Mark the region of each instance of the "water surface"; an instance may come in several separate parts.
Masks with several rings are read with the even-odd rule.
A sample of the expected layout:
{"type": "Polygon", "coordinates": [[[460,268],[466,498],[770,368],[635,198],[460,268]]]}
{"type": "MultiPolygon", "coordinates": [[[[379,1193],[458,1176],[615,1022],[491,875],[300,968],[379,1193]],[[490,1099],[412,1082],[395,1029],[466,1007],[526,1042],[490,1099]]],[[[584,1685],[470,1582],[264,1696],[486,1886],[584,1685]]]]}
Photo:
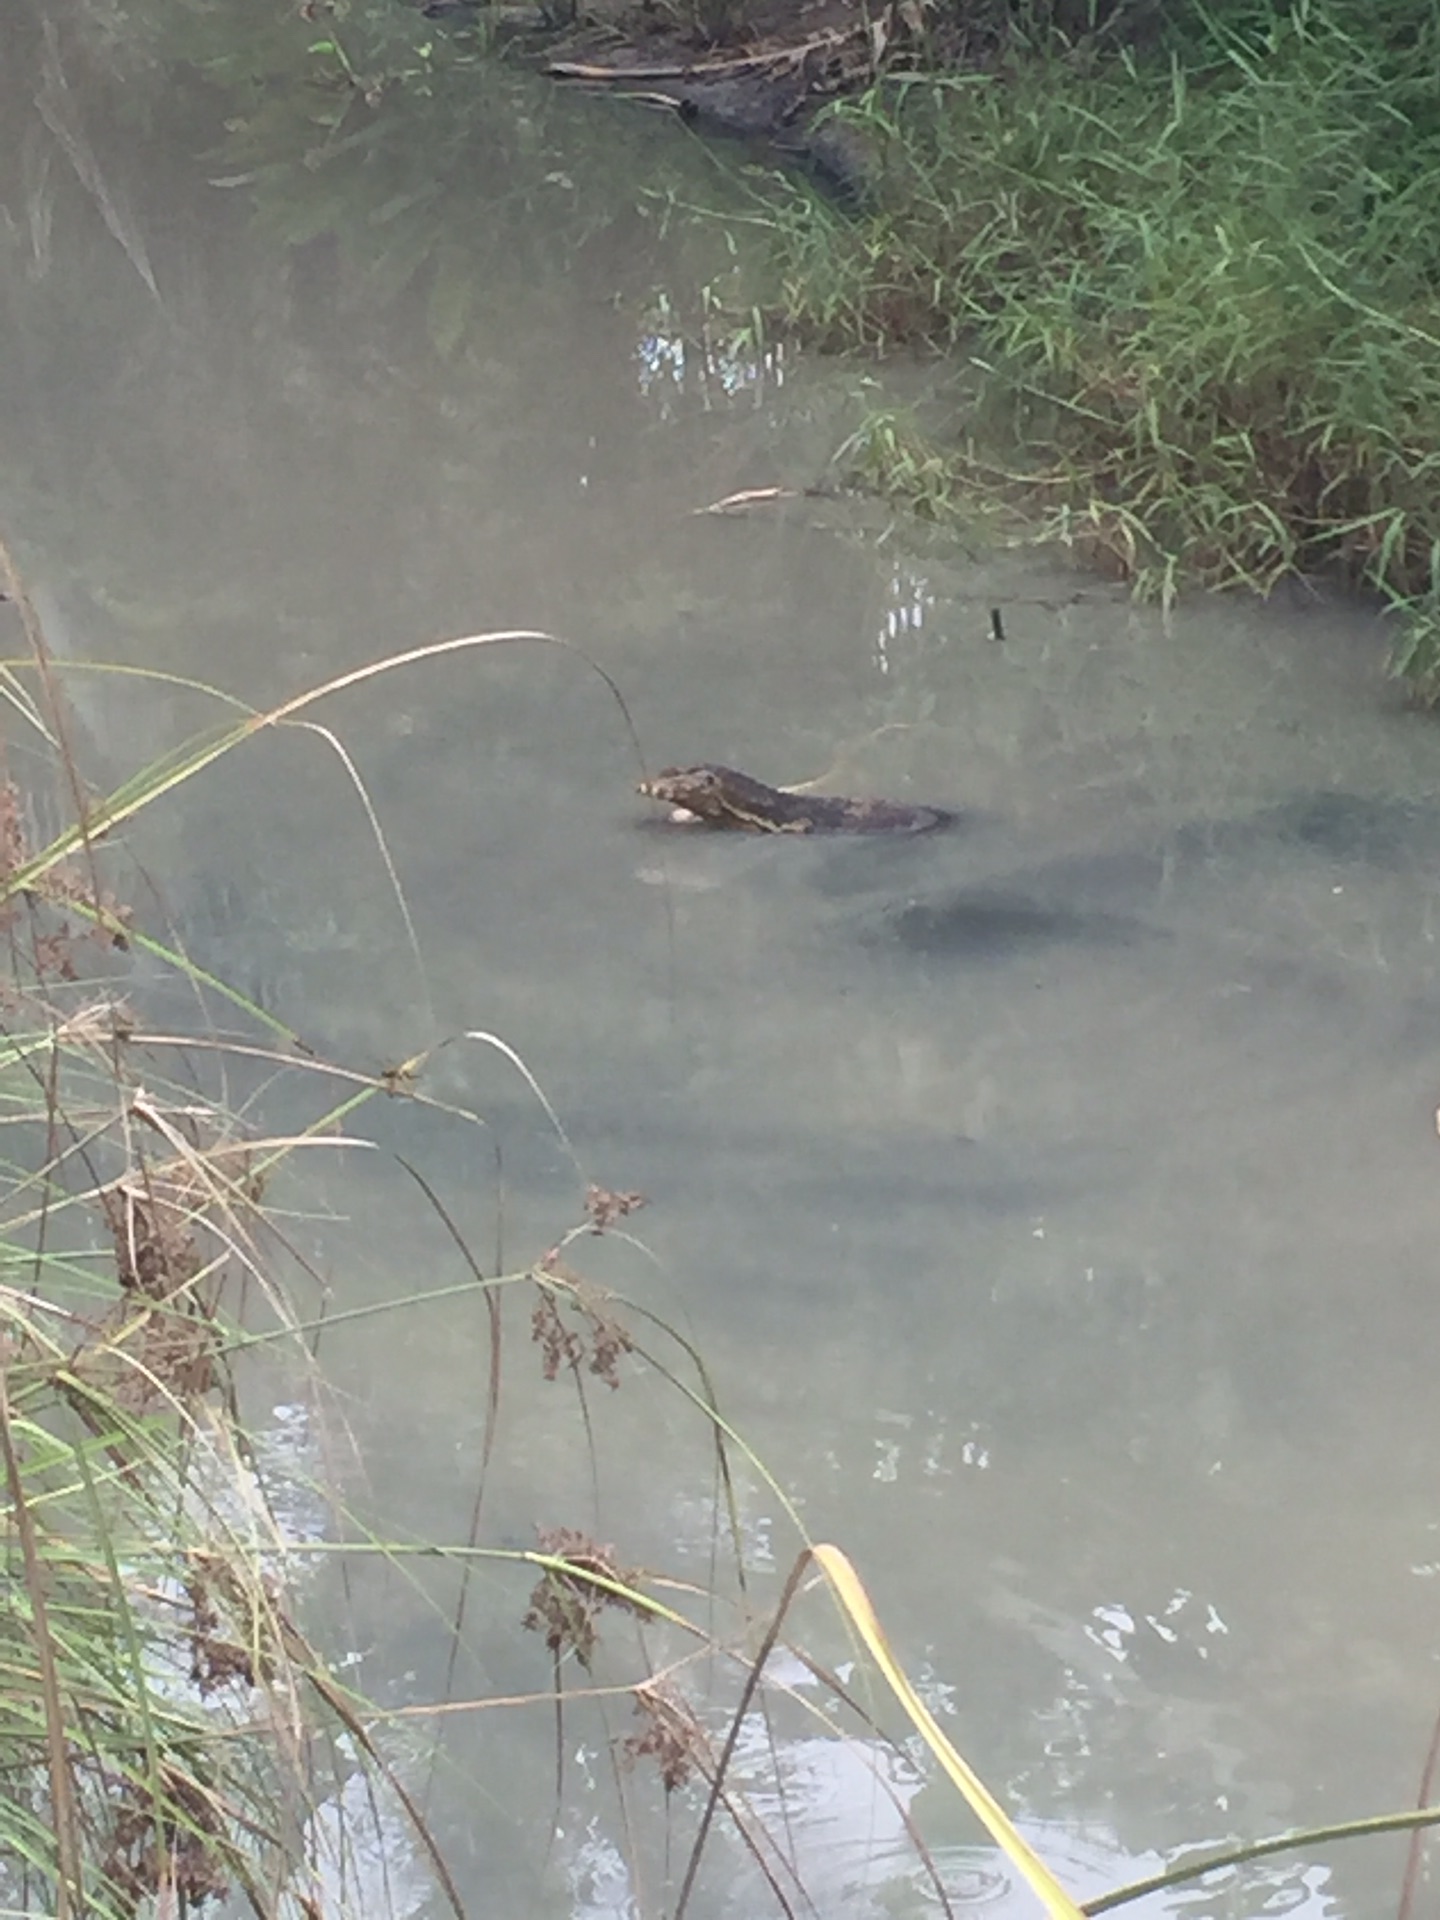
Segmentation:
{"type": "MultiPolygon", "coordinates": [[[[705,759],[965,810],[957,830],[896,844],[715,839],[647,824],[625,721],[583,659],[532,645],[446,658],[368,684],[323,709],[371,794],[418,930],[418,967],[346,768],[318,735],[264,736],[136,827],[134,845],[191,950],[325,1053],[371,1070],[471,1028],[504,1036],[555,1103],[586,1175],[651,1197],[634,1223],[654,1257],[591,1244],[585,1266],[691,1330],[728,1412],[818,1536],[840,1540],[870,1582],[900,1654],[956,1736],[1071,1884],[1091,1893],[1186,1844],[1399,1806],[1412,1799],[1436,1694],[1433,1323],[1440,1032],[1436,945],[1440,738],[1387,684],[1375,617],[1315,594],[1193,603],[1165,622],[1055,557],[919,541],[849,502],[810,498],[724,517],[700,510],[741,487],[813,484],[845,430],[863,370],[685,333],[729,265],[717,228],[673,208],[749,201],[679,130],[504,80],[468,122],[397,93],[303,162],[282,111],[227,148],[219,94],[186,79],[158,92],[89,40],[16,36],[0,160],[7,282],[4,518],[61,653],[184,674],[257,705],[426,639],[517,626],[565,635],[619,684],[649,766],[705,759]]],[[[629,1561],[706,1580],[715,1519],[704,1436],[657,1392],[594,1390],[595,1468],[572,1396],[535,1386],[519,1314],[486,1538],[526,1545],[535,1523],[593,1527],[629,1561]]],[[[591,1914],[662,1904],[629,1866],[604,1748],[630,1721],[576,1715],[552,1854],[553,1724],[544,1714],[453,1723],[438,1815],[474,1910],[524,1897],[591,1914]]],[[[464,1538],[481,1444],[487,1332],[475,1301],[359,1323],[327,1350],[364,1469],[350,1495],[382,1537],[464,1538]]],[[[772,1727],[804,1875],[819,1908],[860,1913],[928,1906],[894,1801],[929,1834],[962,1906],[1024,1905],[942,1787],[897,1762],[886,1799],[850,1744],[783,1710],[772,1727]]],[[[438,1055],[425,1087],[486,1116],[487,1140],[395,1103],[373,1123],[382,1145],[418,1162],[486,1258],[497,1231],[493,1142],[504,1158],[504,1257],[531,1259],[577,1214],[578,1174],[526,1084],[500,1054],[459,1042],[438,1055]]],[[[311,1236],[341,1307],[462,1279],[449,1243],[392,1160],[354,1155],[309,1191],[344,1216],[311,1236]]],[[[433,1699],[446,1682],[444,1614],[366,1574],[348,1594],[363,1683],[385,1700],[433,1699]]],[[[77,678],[75,698],[96,783],[114,783],[214,711],[202,695],[77,678]]],[[[1395,1900],[1394,1847],[1288,1862],[1208,1902],[1380,1914],[1395,1900]]],[[[513,1577],[484,1583],[457,1686],[479,1694],[544,1689],[549,1675],[513,1577]]],[[[746,1474],[743,1519],[756,1565],[785,1570],[795,1542],[773,1490],[746,1474]]],[[[748,1912],[763,1896],[730,1841],[709,1905],[748,1912]]],[[[776,1761],[758,1730],[739,1762],[763,1808],[776,1761]]],[[[818,1599],[803,1620],[822,1658],[848,1651],[818,1599]]]]}

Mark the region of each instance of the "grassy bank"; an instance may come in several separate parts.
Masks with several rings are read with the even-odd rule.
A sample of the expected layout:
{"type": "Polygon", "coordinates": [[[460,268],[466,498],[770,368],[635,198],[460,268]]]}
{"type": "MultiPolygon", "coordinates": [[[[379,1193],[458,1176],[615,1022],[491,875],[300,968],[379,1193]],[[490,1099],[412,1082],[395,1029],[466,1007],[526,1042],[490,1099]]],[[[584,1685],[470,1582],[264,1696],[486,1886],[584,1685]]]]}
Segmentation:
{"type": "Polygon", "coordinates": [[[1296,0],[1289,6],[1177,11],[1165,39],[1013,37],[1000,64],[985,73],[894,77],[839,112],[872,146],[882,183],[865,215],[778,218],[787,316],[813,339],[883,349],[922,344],[968,355],[979,393],[965,433],[923,447],[879,421],[867,444],[873,474],[937,510],[980,496],[1021,501],[1047,534],[1069,540],[1160,596],[1187,585],[1268,587],[1292,569],[1335,571],[1376,591],[1397,611],[1395,664],[1427,701],[1440,696],[1440,331],[1434,302],[1440,254],[1440,89],[1435,80],[1440,17],[1432,6],[1296,0]]]}

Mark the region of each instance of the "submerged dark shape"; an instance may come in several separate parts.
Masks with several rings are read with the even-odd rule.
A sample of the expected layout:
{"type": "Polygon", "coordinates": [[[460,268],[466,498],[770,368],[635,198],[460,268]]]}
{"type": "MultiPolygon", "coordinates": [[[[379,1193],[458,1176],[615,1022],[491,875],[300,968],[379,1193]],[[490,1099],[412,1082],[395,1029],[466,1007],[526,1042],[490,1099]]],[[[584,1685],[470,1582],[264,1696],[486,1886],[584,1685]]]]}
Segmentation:
{"type": "Polygon", "coordinates": [[[885,918],[881,936],[913,952],[972,960],[1003,959],[1034,947],[1075,942],[1093,945],[1129,945],[1151,930],[1140,921],[1120,915],[1087,911],[993,889],[967,887],[936,900],[911,902],[885,918]]]}
{"type": "Polygon", "coordinates": [[[1336,860],[1357,861],[1388,869],[1433,857],[1440,834],[1440,814],[1434,802],[1357,794],[1340,790],[1321,790],[1282,802],[1259,815],[1259,823],[1281,840],[1336,860]]]}
{"type": "Polygon", "coordinates": [[[957,816],[943,809],[888,801],[791,792],[774,788],[734,769],[716,764],[704,764],[688,768],[669,768],[639,783],[638,790],[645,797],[667,804],[705,826],[722,830],[775,833],[919,833],[952,823],[957,816]]]}

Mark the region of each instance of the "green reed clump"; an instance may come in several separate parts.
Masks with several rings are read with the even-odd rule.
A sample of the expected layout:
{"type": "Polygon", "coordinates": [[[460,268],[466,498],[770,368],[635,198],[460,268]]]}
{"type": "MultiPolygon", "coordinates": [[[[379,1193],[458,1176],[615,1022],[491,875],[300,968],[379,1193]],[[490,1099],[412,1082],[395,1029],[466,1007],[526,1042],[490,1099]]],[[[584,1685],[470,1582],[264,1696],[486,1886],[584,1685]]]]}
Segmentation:
{"type": "Polygon", "coordinates": [[[997,73],[894,80],[843,112],[861,128],[877,158],[875,205],[859,220],[781,221],[787,310],[804,326],[839,344],[920,342],[968,352],[980,382],[970,441],[947,447],[953,492],[1000,489],[1040,503],[1042,530],[1092,548],[1148,589],[1168,594],[1184,583],[1268,587],[1291,568],[1333,568],[1374,588],[1406,616],[1396,664],[1428,699],[1440,694],[1440,368],[1440,109],[1435,22],[1402,21],[1403,7],[1296,3],[1288,10],[1255,9],[1248,38],[1192,11],[1186,42],[1117,52],[1112,43],[1015,47],[997,73]],[[998,402],[1017,446],[996,464],[998,402]]]}
{"type": "Polygon", "coordinates": [[[0,576],[32,651],[28,671],[3,668],[8,721],[0,742],[0,1349],[0,1672],[0,1909],[112,1920],[194,1911],[213,1898],[307,1909],[320,1849],[318,1812],[340,1791],[366,1739],[358,1711],[302,1636],[291,1546],[239,1412],[231,1356],[247,1337],[271,1336],[289,1355],[290,1377],[307,1377],[305,1337],[276,1275],[300,1271],[262,1205],[268,1178],[304,1139],[262,1139],[223,1104],[224,1077],[199,1071],[216,1037],[207,1030],[146,1044],[126,985],[165,951],[135,923],[123,860],[95,822],[98,807],[68,746],[74,729],[50,653],[3,541],[0,576]],[[69,823],[45,845],[34,822],[69,815],[69,823]]]}
{"type": "MultiPolygon", "coordinates": [[[[337,1789],[339,1743],[354,1733],[355,1716],[287,1614],[286,1546],[235,1407],[233,1305],[251,1294],[250,1317],[284,1321],[283,1301],[259,1262],[264,1178],[288,1143],[254,1143],[195,1083],[178,1084],[137,1041],[137,1014],[101,975],[131,949],[131,911],[111,890],[114,864],[90,843],[74,858],[47,860],[29,843],[27,796],[0,777],[0,1122],[7,1148],[0,1164],[0,1544],[6,1592],[0,1626],[0,1908],[129,1920],[145,1912],[192,1912],[214,1897],[241,1898],[261,1911],[280,1887],[298,1899],[307,1882],[295,1825],[337,1789]]],[[[11,674],[12,712],[25,691],[11,674]]]]}

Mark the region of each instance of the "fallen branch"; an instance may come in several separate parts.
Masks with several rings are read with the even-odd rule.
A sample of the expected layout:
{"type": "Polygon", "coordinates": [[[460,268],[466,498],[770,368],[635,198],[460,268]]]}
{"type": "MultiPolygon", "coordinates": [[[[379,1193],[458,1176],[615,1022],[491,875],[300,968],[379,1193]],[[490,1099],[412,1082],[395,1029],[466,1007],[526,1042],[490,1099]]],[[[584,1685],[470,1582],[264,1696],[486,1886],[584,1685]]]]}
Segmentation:
{"type": "Polygon", "coordinates": [[[839,30],[828,30],[805,41],[763,53],[753,53],[729,58],[688,63],[644,64],[623,66],[559,60],[548,63],[544,70],[549,76],[607,83],[632,80],[705,79],[728,75],[739,75],[749,71],[798,61],[811,51],[839,46],[853,35],[839,30]]]}

